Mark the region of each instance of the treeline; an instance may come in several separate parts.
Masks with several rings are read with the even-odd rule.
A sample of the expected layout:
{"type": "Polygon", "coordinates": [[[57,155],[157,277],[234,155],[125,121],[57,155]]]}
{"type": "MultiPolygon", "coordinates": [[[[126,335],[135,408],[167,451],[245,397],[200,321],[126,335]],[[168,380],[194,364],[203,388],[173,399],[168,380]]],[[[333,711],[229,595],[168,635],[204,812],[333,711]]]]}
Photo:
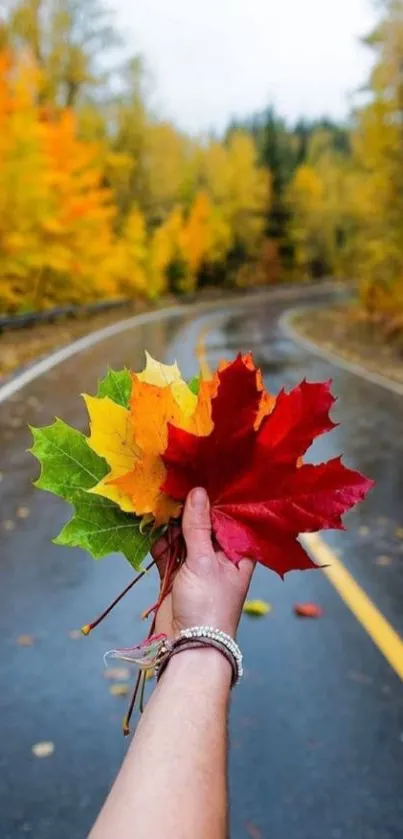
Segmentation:
{"type": "Polygon", "coordinates": [[[267,278],[275,281],[285,276],[297,279],[330,275],[354,280],[358,283],[363,314],[381,324],[389,334],[403,329],[403,0],[384,0],[379,4],[382,16],[378,26],[364,41],[373,54],[373,69],[365,87],[356,96],[356,105],[347,125],[341,126],[324,119],[316,123],[301,120],[292,130],[270,109],[243,124],[255,139],[261,164],[267,166],[272,174],[272,194],[265,232],[267,238],[263,248],[263,261],[267,278]]]}
{"type": "Polygon", "coordinates": [[[114,51],[120,40],[102,3],[97,0],[22,0],[10,3],[1,30],[0,75],[0,310],[12,311],[107,298],[128,297],[142,293],[153,298],[165,291],[191,291],[201,284],[245,282],[244,266],[258,261],[270,196],[270,178],[266,169],[258,165],[255,143],[248,132],[234,132],[227,142],[194,140],[154,116],[147,102],[147,78],[138,56],[106,71],[108,51],[114,51]]]}
{"type": "Polygon", "coordinates": [[[292,128],[271,108],[246,120],[231,124],[223,138],[191,138],[153,113],[147,92],[147,74],[138,55],[118,65],[116,61],[120,39],[101,0],[9,0],[0,31],[0,309],[9,311],[141,294],[153,297],[167,291],[192,291],[206,284],[241,285],[337,276],[358,281],[366,315],[385,323],[389,331],[403,324],[403,0],[383,0],[379,27],[365,39],[374,56],[374,68],[346,126],[324,119],[312,122],[301,120],[292,128]]]}

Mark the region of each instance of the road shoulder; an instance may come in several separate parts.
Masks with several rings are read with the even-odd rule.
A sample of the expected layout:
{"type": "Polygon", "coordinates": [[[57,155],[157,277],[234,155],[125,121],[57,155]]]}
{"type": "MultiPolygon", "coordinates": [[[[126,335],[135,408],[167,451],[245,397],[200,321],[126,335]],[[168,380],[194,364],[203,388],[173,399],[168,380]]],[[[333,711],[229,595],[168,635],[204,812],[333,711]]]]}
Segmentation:
{"type": "MultiPolygon", "coordinates": [[[[403,396],[403,359],[399,357],[397,349],[379,340],[380,338],[363,331],[355,337],[352,333],[352,325],[342,318],[342,307],[330,307],[325,309],[319,305],[303,305],[287,310],[282,317],[280,323],[281,332],[291,340],[334,365],[403,396]]],[[[348,311],[343,307],[344,312],[348,311]]]]}

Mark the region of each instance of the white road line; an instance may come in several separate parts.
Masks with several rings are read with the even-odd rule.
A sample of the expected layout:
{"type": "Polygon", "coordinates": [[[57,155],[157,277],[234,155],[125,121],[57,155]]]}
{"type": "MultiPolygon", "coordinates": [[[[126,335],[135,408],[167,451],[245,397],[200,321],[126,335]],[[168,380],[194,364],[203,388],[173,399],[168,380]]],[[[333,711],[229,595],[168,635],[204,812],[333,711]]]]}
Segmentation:
{"type": "Polygon", "coordinates": [[[89,334],[66,346],[36,363],[21,373],[16,375],[12,380],[0,387],[0,404],[6,401],[9,397],[40,376],[64,361],[104,340],[133,327],[142,325],[158,318],[162,320],[176,316],[181,312],[186,313],[191,307],[178,306],[169,309],[137,315],[89,334]]]}
{"type": "MultiPolygon", "coordinates": [[[[90,348],[100,342],[129,329],[155,321],[160,321],[195,312],[200,312],[223,308],[229,309],[239,306],[252,306],[257,303],[269,300],[277,301],[295,296],[296,290],[288,288],[289,289],[267,290],[261,293],[248,295],[244,293],[241,298],[222,298],[215,301],[197,304],[181,305],[136,315],[89,334],[66,346],[37,362],[0,387],[0,405],[22,388],[61,363],[75,355],[90,348]]],[[[319,293],[332,291],[334,287],[330,283],[316,289],[308,288],[304,289],[304,293],[309,294],[319,293]]]]}
{"type": "Polygon", "coordinates": [[[284,335],[298,345],[310,352],[329,362],[333,365],[391,391],[400,396],[403,396],[403,384],[396,382],[384,375],[371,371],[359,364],[348,361],[339,355],[323,348],[299,333],[297,329],[292,326],[292,320],[295,315],[303,311],[316,308],[316,306],[299,306],[291,309],[284,313],[279,321],[279,325],[284,335]]]}

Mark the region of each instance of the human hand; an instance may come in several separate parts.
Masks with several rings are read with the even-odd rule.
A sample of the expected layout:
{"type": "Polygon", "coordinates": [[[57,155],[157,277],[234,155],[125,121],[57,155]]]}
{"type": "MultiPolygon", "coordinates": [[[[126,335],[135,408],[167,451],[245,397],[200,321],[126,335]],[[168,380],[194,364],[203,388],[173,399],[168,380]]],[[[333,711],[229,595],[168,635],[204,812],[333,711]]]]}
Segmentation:
{"type": "Polygon", "coordinates": [[[171,637],[177,636],[182,629],[197,625],[211,626],[228,633],[231,637],[235,636],[244,603],[254,569],[254,563],[248,559],[241,560],[238,567],[228,560],[222,551],[217,551],[213,548],[209,500],[204,488],[193,489],[189,495],[185,506],[182,525],[187,551],[187,558],[176,576],[171,593],[165,599],[159,609],[156,618],[156,634],[163,633],[171,637]]]}

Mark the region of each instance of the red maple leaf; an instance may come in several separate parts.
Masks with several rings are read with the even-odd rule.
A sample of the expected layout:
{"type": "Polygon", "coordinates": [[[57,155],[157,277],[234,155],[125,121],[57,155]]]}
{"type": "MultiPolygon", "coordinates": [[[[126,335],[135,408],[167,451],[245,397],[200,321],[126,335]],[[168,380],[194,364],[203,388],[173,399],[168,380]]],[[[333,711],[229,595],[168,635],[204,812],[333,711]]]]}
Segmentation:
{"type": "Polygon", "coordinates": [[[273,412],[264,418],[258,429],[254,427],[261,399],[256,370],[248,368],[240,356],[218,375],[219,385],[212,403],[213,430],[208,436],[199,437],[169,425],[168,445],[163,458],[168,473],[162,489],[175,500],[184,501],[189,491],[196,486],[204,486],[210,498],[212,526],[216,541],[229,559],[235,563],[247,556],[269,567],[282,576],[289,570],[316,567],[297,540],[299,534],[329,528],[343,529],[341,515],[363,498],[374,483],[357,472],[347,469],[338,458],[319,465],[301,465],[301,459],[317,436],[335,427],[328,414],[334,400],[330,392],[330,383],[308,383],[304,381],[289,393],[280,392],[273,412]]]}

